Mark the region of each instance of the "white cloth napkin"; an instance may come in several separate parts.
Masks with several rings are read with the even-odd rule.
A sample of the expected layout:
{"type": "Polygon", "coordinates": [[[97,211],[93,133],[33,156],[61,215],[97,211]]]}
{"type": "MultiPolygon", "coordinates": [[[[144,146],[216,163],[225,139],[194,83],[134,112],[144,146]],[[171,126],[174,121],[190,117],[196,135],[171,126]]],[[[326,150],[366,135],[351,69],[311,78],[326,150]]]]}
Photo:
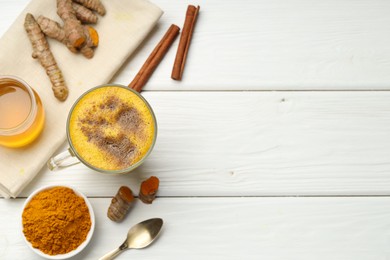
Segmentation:
{"type": "Polygon", "coordinates": [[[99,18],[98,24],[94,26],[99,33],[100,41],[94,57],[90,60],[79,54],[72,53],[62,44],[52,39],[48,40],[52,51],[63,74],[69,89],[69,96],[65,102],[59,102],[53,95],[50,82],[39,62],[31,57],[32,48],[23,26],[26,12],[32,13],[36,19],[40,14],[62,23],[56,12],[56,1],[50,0],[32,0],[26,8],[0,40],[0,74],[17,76],[25,80],[39,95],[45,108],[46,116],[45,128],[38,140],[28,147],[15,149],[0,147],[0,194],[6,198],[16,197],[27,184],[32,180],[53,154],[64,142],[66,138],[66,121],[68,112],[74,101],[87,90],[95,86],[108,83],[115,73],[148,34],[161,16],[162,12],[160,8],[145,0],[110,0],[102,1],[106,8],[107,12],[105,16],[99,18]]]}

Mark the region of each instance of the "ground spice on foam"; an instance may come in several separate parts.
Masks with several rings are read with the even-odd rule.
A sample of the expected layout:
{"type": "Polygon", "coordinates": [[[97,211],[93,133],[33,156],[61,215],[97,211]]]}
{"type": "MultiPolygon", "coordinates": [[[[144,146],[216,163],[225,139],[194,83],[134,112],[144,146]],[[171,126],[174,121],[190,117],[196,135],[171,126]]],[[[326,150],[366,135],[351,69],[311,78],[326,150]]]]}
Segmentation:
{"type": "Polygon", "coordinates": [[[88,142],[91,142],[97,146],[100,150],[105,152],[107,156],[105,160],[113,162],[120,169],[128,168],[135,163],[134,161],[139,152],[136,145],[130,139],[128,135],[132,134],[136,135],[139,139],[145,138],[143,135],[143,130],[145,125],[137,109],[121,103],[117,97],[109,96],[106,103],[99,106],[100,109],[106,109],[111,111],[114,122],[110,123],[98,113],[92,111],[88,111],[88,117],[78,119],[80,123],[80,129],[87,138],[88,142]],[[117,136],[106,136],[105,131],[104,130],[109,127],[120,130],[117,136]]]}
{"type": "Polygon", "coordinates": [[[51,255],[64,254],[74,250],[85,241],[91,226],[91,220],[89,211],[84,199],[76,194],[72,189],[64,187],[55,187],[43,191],[34,196],[32,200],[27,204],[22,214],[23,228],[23,232],[27,240],[31,243],[33,247],[38,249],[44,253],[51,255]]]}

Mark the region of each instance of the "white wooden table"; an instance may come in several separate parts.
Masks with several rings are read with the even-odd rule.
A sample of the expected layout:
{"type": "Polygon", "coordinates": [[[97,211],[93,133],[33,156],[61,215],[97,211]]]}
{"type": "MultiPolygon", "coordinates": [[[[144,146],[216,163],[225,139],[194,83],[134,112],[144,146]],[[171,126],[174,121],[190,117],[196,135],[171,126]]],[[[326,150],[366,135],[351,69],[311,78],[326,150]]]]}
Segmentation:
{"type": "MultiPolygon", "coordinates": [[[[74,259],[96,259],[122,242],[129,227],[142,220],[152,217],[162,217],[165,221],[164,229],[159,239],[148,249],[123,253],[118,259],[265,259],[330,260],[390,259],[390,0],[263,0],[241,1],[223,0],[190,2],[165,0],[152,0],[166,12],[156,28],[111,82],[128,84],[171,23],[182,25],[187,4],[200,4],[201,11],[193,39],[183,80],[180,84],[169,79],[178,41],[168,53],[142,93],[154,108],[158,120],[159,134],[155,149],[143,166],[131,174],[115,177],[98,174],[81,165],[55,173],[44,169],[19,198],[11,200],[0,199],[0,259],[40,259],[25,245],[20,229],[20,218],[23,201],[32,191],[43,185],[56,184],[72,185],[88,196],[94,208],[97,224],[94,236],[88,247],[74,259]],[[150,206],[137,202],[125,221],[119,224],[111,222],[105,215],[111,198],[121,185],[129,185],[137,194],[139,181],[153,174],[161,179],[158,199],[150,206]]],[[[4,33],[29,0],[0,0],[0,34],[4,33]]]]}

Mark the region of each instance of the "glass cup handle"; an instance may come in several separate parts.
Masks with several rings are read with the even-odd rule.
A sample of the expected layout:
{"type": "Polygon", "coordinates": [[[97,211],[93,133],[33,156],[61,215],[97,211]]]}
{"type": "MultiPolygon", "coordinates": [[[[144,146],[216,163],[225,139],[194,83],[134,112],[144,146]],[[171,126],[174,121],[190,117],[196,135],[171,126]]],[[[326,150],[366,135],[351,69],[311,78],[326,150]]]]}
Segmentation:
{"type": "Polygon", "coordinates": [[[49,159],[47,163],[47,167],[52,171],[62,168],[64,168],[80,163],[80,162],[75,156],[73,152],[69,147],[68,149],[56,155],[49,159]]]}

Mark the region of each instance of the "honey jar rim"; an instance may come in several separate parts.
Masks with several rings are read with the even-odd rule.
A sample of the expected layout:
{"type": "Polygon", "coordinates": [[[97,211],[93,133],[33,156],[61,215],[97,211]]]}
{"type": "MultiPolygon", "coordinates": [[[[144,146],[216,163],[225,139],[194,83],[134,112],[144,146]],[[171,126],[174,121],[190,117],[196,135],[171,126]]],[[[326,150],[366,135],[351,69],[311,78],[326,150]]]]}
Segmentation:
{"type": "Polygon", "coordinates": [[[15,83],[19,86],[24,87],[27,92],[31,100],[31,108],[29,113],[27,117],[21,123],[16,126],[12,128],[0,128],[0,135],[6,136],[18,134],[23,132],[27,130],[31,125],[33,123],[36,116],[37,115],[38,107],[36,103],[37,102],[35,96],[34,92],[30,85],[25,81],[19,77],[11,75],[0,75],[0,82],[6,80],[8,80],[15,83]]]}

